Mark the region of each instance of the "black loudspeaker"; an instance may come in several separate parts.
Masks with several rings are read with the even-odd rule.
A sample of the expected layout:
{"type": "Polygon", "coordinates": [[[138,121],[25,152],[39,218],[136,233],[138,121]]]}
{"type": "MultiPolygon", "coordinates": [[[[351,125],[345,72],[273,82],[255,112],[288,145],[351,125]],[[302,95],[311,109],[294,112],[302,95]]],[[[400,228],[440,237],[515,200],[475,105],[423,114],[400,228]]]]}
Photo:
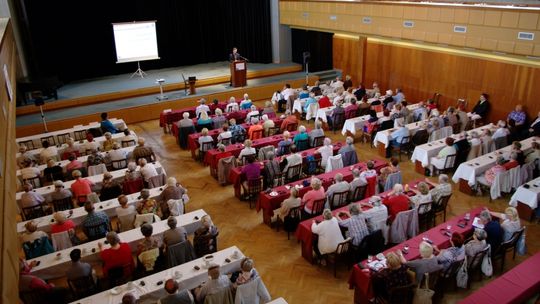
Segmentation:
{"type": "Polygon", "coordinates": [[[310,57],[310,52],[306,51],[304,51],[303,54],[303,60],[304,64],[309,63],[310,57]]]}

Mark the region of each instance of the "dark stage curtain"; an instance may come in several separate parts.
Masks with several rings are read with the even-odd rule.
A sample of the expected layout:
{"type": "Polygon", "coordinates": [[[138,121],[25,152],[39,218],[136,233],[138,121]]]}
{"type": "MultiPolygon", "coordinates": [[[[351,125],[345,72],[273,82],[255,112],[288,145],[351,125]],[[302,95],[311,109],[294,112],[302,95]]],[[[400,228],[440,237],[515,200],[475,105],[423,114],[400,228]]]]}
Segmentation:
{"type": "Polygon", "coordinates": [[[137,68],[137,62],[116,64],[116,57],[112,23],[136,21],[157,20],[157,33],[159,54],[161,59],[141,62],[141,69],[146,70],[173,67],[228,60],[228,55],[234,46],[238,47],[240,53],[252,62],[267,63],[272,61],[270,25],[270,0],[198,0],[194,1],[162,0],[155,1],[145,0],[82,1],[20,0],[16,6],[19,16],[20,27],[26,46],[25,55],[29,64],[31,74],[35,77],[56,75],[63,81],[69,81],[132,72],[137,68]]]}
{"type": "Polygon", "coordinates": [[[292,58],[295,63],[303,64],[303,52],[307,51],[310,52],[309,69],[310,72],[314,72],[333,69],[333,34],[324,32],[306,30],[296,29],[292,29],[291,37],[292,39],[292,58]]]}

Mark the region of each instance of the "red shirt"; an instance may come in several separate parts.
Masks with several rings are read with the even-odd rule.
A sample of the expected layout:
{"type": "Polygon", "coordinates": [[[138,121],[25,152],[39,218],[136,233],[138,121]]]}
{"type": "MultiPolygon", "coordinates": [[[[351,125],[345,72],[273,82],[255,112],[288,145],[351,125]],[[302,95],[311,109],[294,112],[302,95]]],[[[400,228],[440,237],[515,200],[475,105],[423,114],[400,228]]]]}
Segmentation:
{"type": "Polygon", "coordinates": [[[401,194],[402,195],[393,195],[384,199],[383,204],[387,206],[388,210],[389,216],[390,221],[393,221],[398,213],[400,212],[409,210],[409,197],[405,195],[401,194]]]}
{"type": "Polygon", "coordinates": [[[281,125],[280,128],[282,131],[286,130],[286,129],[289,124],[293,124],[298,123],[298,121],[295,115],[289,115],[283,120],[281,125]]]}
{"type": "Polygon", "coordinates": [[[91,186],[93,184],[92,182],[88,180],[83,178],[79,178],[78,180],[74,182],[71,186],[71,190],[73,193],[75,198],[77,198],[80,196],[86,196],[87,194],[92,193],[91,186]]]}
{"type": "Polygon", "coordinates": [[[51,225],[51,234],[58,233],[71,230],[71,229],[75,229],[75,225],[72,220],[67,220],[62,224],[57,224],[51,225]]]}
{"type": "Polygon", "coordinates": [[[134,264],[133,260],[130,246],[126,243],[120,243],[120,247],[117,249],[106,249],[101,251],[100,255],[103,261],[103,274],[107,278],[109,269],[116,267],[122,266],[129,265],[129,267],[125,267],[124,270],[129,269],[129,274],[124,273],[124,277],[130,275],[134,268],[134,264]]]}
{"type": "Polygon", "coordinates": [[[507,162],[502,165],[507,171],[513,168],[518,166],[520,164],[515,160],[511,160],[507,162]]]}
{"type": "Polygon", "coordinates": [[[328,107],[332,106],[332,104],[330,100],[327,96],[323,96],[323,97],[319,99],[318,104],[319,102],[319,107],[322,108],[328,107]]]}

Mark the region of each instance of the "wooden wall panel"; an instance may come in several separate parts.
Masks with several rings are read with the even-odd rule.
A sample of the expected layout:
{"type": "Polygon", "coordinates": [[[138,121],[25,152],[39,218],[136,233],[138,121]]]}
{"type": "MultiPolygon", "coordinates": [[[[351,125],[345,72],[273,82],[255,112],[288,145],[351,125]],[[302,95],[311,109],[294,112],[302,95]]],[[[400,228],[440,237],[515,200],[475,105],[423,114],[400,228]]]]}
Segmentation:
{"type": "Polygon", "coordinates": [[[519,103],[524,105],[531,119],[540,111],[540,103],[536,100],[540,94],[540,69],[532,67],[456,55],[445,53],[409,48],[392,44],[372,43],[368,39],[365,72],[365,84],[377,81],[382,89],[402,87],[409,102],[414,102],[427,99],[437,92],[442,93],[441,104],[443,108],[455,104],[458,98],[466,98],[469,102],[469,108],[473,107],[482,91],[491,95],[492,110],[488,118],[492,121],[505,118],[510,111],[519,103]]]}
{"type": "Polygon", "coordinates": [[[350,75],[352,78],[354,86],[358,86],[358,84],[363,82],[363,68],[364,48],[366,40],[366,37],[350,38],[335,35],[333,39],[333,68],[340,69],[343,71],[343,76],[350,75]]]}
{"type": "Polygon", "coordinates": [[[15,136],[16,76],[18,57],[11,24],[7,18],[0,18],[0,70],[0,103],[2,108],[0,112],[0,154],[0,245],[1,252],[0,259],[0,303],[18,303],[18,253],[19,247],[16,229],[16,218],[17,212],[15,202],[16,182],[16,151],[15,136]],[[6,81],[3,70],[5,65],[7,69],[9,78],[13,91],[12,101],[9,101],[6,81]]]}

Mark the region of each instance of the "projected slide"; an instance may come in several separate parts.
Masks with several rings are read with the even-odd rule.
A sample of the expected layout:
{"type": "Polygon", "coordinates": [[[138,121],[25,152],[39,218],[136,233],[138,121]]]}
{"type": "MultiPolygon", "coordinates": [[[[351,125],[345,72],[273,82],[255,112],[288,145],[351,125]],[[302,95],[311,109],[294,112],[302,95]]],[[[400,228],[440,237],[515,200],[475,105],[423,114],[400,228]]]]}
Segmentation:
{"type": "Polygon", "coordinates": [[[119,23],[113,23],[113,28],[117,59],[117,63],[140,61],[156,59],[159,59],[157,42],[156,27],[156,21],[143,21],[139,22],[119,23]]]}

